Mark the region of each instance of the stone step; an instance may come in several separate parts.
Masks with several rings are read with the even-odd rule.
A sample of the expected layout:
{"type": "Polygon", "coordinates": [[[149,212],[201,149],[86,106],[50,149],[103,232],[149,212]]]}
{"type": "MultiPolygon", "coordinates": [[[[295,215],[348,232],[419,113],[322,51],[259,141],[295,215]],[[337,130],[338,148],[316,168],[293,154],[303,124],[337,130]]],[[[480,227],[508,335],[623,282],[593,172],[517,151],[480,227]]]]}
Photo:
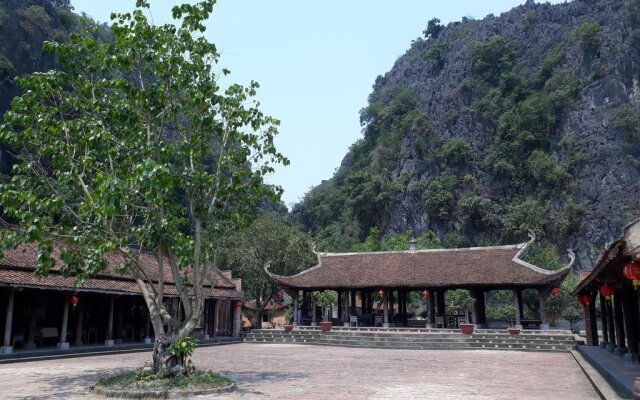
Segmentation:
{"type": "Polygon", "coordinates": [[[502,340],[470,339],[458,338],[460,339],[430,339],[398,340],[366,340],[359,338],[329,337],[320,337],[276,336],[271,337],[247,336],[246,342],[296,342],[309,343],[325,341],[328,342],[351,343],[365,343],[387,345],[385,344],[398,345],[420,345],[443,344],[449,344],[492,347],[496,345],[519,346],[575,346],[575,342],[538,341],[518,340],[502,340]]]}
{"type": "Polygon", "coordinates": [[[304,339],[311,340],[324,338],[328,338],[350,340],[365,340],[374,342],[378,341],[401,342],[432,341],[459,341],[492,342],[517,343],[521,342],[534,344],[559,343],[571,344],[576,342],[573,338],[526,337],[518,335],[488,336],[476,336],[472,335],[466,336],[460,335],[447,337],[426,335],[416,336],[380,336],[370,337],[322,333],[312,334],[286,333],[250,333],[246,336],[252,338],[264,339],[279,338],[285,336],[291,337],[300,340],[304,339]]]}
{"type": "Polygon", "coordinates": [[[576,345],[558,344],[539,344],[489,343],[463,342],[445,342],[405,343],[383,342],[376,342],[352,340],[319,339],[311,340],[296,340],[295,338],[282,336],[280,339],[263,340],[247,337],[245,342],[260,343],[283,343],[317,345],[368,348],[403,349],[421,350],[432,349],[474,349],[497,350],[549,351],[563,352],[573,350],[576,345]]]}
{"type": "MultiPolygon", "coordinates": [[[[459,337],[463,334],[460,333],[417,333],[361,332],[352,332],[332,331],[326,332],[314,331],[294,330],[287,334],[310,335],[336,335],[360,337],[444,337],[448,338],[459,337]]],[[[548,335],[542,335],[524,334],[514,335],[504,332],[505,333],[481,334],[464,335],[469,337],[490,338],[513,337],[524,337],[533,339],[548,340],[574,340],[574,336],[566,334],[548,335]]],[[[254,330],[249,334],[280,334],[285,333],[284,330],[254,330]]]]}

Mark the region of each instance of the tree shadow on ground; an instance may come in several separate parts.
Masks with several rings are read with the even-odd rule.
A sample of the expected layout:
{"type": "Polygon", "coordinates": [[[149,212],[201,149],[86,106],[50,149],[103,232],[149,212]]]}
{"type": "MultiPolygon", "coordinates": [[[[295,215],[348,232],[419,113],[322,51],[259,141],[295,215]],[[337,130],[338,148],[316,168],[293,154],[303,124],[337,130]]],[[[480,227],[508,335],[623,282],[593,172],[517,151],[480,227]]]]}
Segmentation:
{"type": "Polygon", "coordinates": [[[45,382],[41,381],[39,383],[45,383],[48,394],[40,394],[36,396],[31,396],[23,397],[23,399],[33,400],[38,399],[65,399],[74,398],[81,399],[90,398],[94,396],[91,389],[98,381],[102,376],[111,375],[130,370],[132,368],[118,368],[100,371],[93,369],[81,372],[77,371],[73,371],[73,376],[47,376],[45,382]]]}
{"type": "Polygon", "coordinates": [[[266,381],[276,384],[285,383],[291,383],[298,382],[309,377],[311,375],[305,373],[293,372],[267,371],[233,371],[217,370],[216,373],[227,377],[235,381],[236,385],[236,392],[241,393],[250,393],[254,392],[254,386],[259,383],[266,381]]]}

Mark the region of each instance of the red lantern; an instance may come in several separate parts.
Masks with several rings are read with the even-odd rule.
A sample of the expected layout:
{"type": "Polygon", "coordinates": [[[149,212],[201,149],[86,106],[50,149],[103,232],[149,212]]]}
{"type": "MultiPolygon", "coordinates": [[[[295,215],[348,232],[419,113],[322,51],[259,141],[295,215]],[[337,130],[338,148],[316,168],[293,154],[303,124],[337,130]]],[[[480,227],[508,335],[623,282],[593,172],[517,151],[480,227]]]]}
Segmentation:
{"type": "Polygon", "coordinates": [[[384,297],[385,292],[383,291],[385,290],[381,289],[378,291],[378,295],[381,297],[384,297]]]}
{"type": "Polygon", "coordinates": [[[606,283],[600,288],[600,294],[606,298],[608,300],[614,295],[615,291],[613,287],[606,283]]]}
{"type": "Polygon", "coordinates": [[[556,298],[558,298],[559,297],[561,292],[560,293],[560,289],[556,287],[552,289],[552,295],[556,298]]]}
{"type": "Polygon", "coordinates": [[[70,304],[71,304],[74,311],[79,301],[78,296],[77,298],[74,294],[70,299],[70,304]]]}
{"type": "Polygon", "coordinates": [[[577,300],[580,304],[584,306],[588,306],[593,300],[593,296],[592,296],[588,294],[584,294],[586,295],[581,295],[577,296],[577,300]]]}
{"type": "Polygon", "coordinates": [[[237,308],[241,308],[242,306],[242,302],[241,300],[237,300],[235,303],[235,307],[237,308]]]}
{"type": "Polygon", "coordinates": [[[422,293],[424,298],[428,298],[429,296],[429,292],[428,290],[424,290],[422,293]]]}
{"type": "Polygon", "coordinates": [[[277,298],[278,297],[282,297],[284,296],[284,292],[282,290],[278,290],[276,293],[277,298]]]}
{"type": "Polygon", "coordinates": [[[633,261],[623,266],[623,273],[625,277],[633,281],[634,288],[637,288],[638,285],[640,285],[640,261],[633,261]]]}

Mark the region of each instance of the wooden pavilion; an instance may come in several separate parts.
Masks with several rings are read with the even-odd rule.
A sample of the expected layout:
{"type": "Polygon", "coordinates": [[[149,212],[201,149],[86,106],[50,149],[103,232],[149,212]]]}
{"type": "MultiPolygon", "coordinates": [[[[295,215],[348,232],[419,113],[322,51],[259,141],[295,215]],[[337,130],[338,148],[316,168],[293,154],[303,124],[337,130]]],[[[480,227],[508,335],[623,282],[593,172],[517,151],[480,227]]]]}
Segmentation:
{"type": "MultiPolygon", "coordinates": [[[[103,343],[109,347],[119,343],[144,342],[149,344],[155,335],[149,320],[148,312],[138,285],[131,276],[118,273],[117,266],[123,261],[115,254],[107,254],[108,265],[105,270],[87,279],[82,286],[77,287],[74,279],[61,274],[60,244],[56,243],[52,255],[57,265],[46,278],[34,275],[38,250],[35,244],[22,245],[13,250],[4,251],[4,256],[0,261],[0,325],[4,333],[0,354],[10,354],[15,346],[25,349],[45,348],[52,345],[64,351],[72,346],[103,343]]],[[[222,271],[215,269],[205,285],[206,300],[199,331],[203,338],[211,336],[238,336],[241,328],[241,305],[243,297],[241,290],[241,280],[232,278],[230,271],[222,271]]],[[[168,262],[163,262],[165,302],[175,318],[181,316],[178,295],[168,262]]],[[[154,255],[143,252],[139,255],[141,264],[149,276],[156,277],[160,268],[154,255]]]]}
{"type": "Polygon", "coordinates": [[[314,291],[333,290],[338,292],[338,318],[347,325],[388,327],[397,324],[407,324],[407,292],[428,290],[429,300],[426,326],[434,328],[452,326],[462,321],[458,316],[446,316],[445,311],[445,300],[447,289],[468,289],[474,298],[473,323],[478,327],[486,327],[485,292],[492,290],[512,290],[516,309],[515,324],[523,326],[523,310],[522,293],[523,289],[534,289],[538,292],[540,316],[539,324],[541,329],[548,329],[546,299],[551,290],[560,285],[570,271],[575,256],[570,252],[571,260],[564,268],[553,271],[545,270],[521,260],[536,237],[530,233],[530,241],[514,245],[452,249],[417,250],[414,242],[410,242],[409,251],[364,252],[358,253],[322,253],[314,251],[318,260],[317,265],[293,276],[282,276],[271,273],[267,264],[265,270],[279,286],[294,296],[294,324],[317,323],[316,306],[309,294],[314,291]],[[304,304],[311,303],[311,317],[299,312],[298,295],[301,290],[304,304]],[[382,315],[374,315],[372,306],[377,295],[382,302],[382,315]],[[356,307],[356,297],[360,299],[360,308],[356,307]]]}
{"type": "Polygon", "coordinates": [[[572,292],[583,306],[587,341],[587,345],[602,347],[617,355],[635,362],[639,362],[640,324],[640,291],[634,287],[640,284],[640,239],[640,218],[624,227],[621,237],[605,247],[593,269],[578,285],[572,292]],[[601,324],[601,336],[599,335],[598,326],[597,303],[599,303],[601,324]]]}

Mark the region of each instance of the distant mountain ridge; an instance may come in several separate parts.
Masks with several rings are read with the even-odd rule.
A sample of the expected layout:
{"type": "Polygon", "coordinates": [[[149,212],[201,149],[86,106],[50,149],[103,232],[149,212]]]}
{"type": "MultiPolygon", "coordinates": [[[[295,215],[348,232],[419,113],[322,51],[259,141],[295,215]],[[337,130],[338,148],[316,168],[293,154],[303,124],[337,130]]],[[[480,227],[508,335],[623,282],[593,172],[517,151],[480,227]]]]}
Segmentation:
{"type": "Polygon", "coordinates": [[[539,4],[530,1],[498,16],[490,15],[481,20],[464,19],[430,31],[430,38],[415,40],[387,74],[377,77],[367,107],[360,112],[364,137],[352,146],[334,176],[311,190],[291,212],[317,238],[319,250],[347,250],[366,237],[374,226],[384,234],[412,230],[417,235],[431,229],[448,247],[513,243],[526,240],[526,229],[533,229],[541,240],[556,247],[560,253],[571,247],[577,254],[577,269],[591,268],[604,244],[618,237],[623,224],[640,216],[640,63],[640,0],[576,0],[559,5],[539,4]]]}

